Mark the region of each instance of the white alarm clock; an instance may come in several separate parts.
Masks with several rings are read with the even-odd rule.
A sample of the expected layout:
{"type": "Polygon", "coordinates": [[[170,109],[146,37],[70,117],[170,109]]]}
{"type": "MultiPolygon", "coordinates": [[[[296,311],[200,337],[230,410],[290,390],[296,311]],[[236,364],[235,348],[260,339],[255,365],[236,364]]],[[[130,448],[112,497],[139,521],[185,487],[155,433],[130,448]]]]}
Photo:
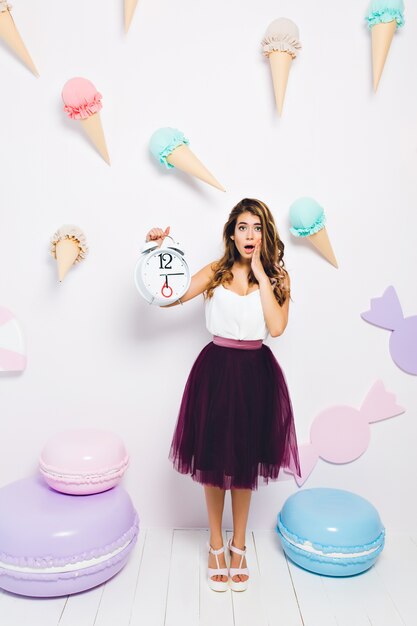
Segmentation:
{"type": "Polygon", "coordinates": [[[152,305],[164,306],[179,300],[189,288],[191,276],[184,254],[179,245],[168,234],[159,248],[155,240],[147,242],[142,249],[140,257],[135,267],[134,278],[136,286],[140,294],[152,305]],[[170,245],[167,240],[171,240],[170,245]]]}

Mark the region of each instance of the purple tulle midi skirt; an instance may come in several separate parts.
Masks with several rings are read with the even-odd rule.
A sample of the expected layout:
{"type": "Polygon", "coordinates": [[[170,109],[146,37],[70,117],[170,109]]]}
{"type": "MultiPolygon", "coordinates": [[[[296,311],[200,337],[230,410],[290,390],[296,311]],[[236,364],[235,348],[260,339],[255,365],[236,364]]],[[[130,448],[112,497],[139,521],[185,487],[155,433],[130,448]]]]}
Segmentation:
{"type": "Polygon", "coordinates": [[[296,436],[291,402],[283,373],[270,348],[260,342],[258,349],[240,349],[211,342],[203,348],[193,365],[186,384],[172,441],[169,457],[178,472],[190,475],[197,482],[226,489],[236,488],[257,489],[259,476],[266,482],[278,478],[280,468],[288,468],[300,475],[300,470],[296,436]]]}

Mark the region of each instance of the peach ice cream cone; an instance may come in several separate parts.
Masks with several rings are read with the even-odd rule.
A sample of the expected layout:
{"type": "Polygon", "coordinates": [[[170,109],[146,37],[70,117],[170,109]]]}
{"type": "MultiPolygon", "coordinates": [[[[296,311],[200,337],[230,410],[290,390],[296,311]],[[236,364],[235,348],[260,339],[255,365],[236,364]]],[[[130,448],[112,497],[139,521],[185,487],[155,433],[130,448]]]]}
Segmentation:
{"type": "Polygon", "coordinates": [[[51,240],[51,255],[57,260],[58,268],[59,281],[62,282],[69,270],[74,264],[79,262],[84,259],[88,252],[88,249],[84,233],[77,226],[71,225],[64,225],[54,234],[51,240]]]}

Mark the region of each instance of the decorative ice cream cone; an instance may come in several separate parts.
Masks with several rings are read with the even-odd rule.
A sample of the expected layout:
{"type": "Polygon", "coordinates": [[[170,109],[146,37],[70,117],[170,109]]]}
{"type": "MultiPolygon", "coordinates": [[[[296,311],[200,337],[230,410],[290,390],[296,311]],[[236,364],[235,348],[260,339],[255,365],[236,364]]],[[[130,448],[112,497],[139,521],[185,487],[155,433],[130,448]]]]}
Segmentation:
{"type": "Polygon", "coordinates": [[[55,233],[51,239],[51,255],[57,260],[58,266],[59,281],[62,282],[67,273],[72,266],[84,259],[88,252],[88,249],[85,236],[81,229],[74,225],[64,225],[55,233]]]}
{"type": "Polygon", "coordinates": [[[372,56],[373,78],[373,88],[376,93],[385,63],[397,25],[396,21],[394,20],[387,23],[380,23],[372,27],[371,31],[372,43],[372,56]]]}
{"type": "Polygon", "coordinates": [[[12,16],[10,12],[11,8],[8,4],[6,0],[0,0],[0,37],[9,47],[22,61],[36,77],[40,77],[38,71],[17,29],[12,16]]]}
{"type": "Polygon", "coordinates": [[[275,99],[279,116],[281,116],[282,112],[285,95],[288,79],[290,69],[293,58],[289,53],[275,51],[270,54],[269,57],[274,89],[275,99]]]}
{"type": "Polygon", "coordinates": [[[70,268],[71,268],[75,261],[78,256],[79,250],[78,244],[72,239],[67,238],[61,240],[56,243],[56,258],[58,265],[58,269],[59,279],[61,283],[70,268]]]}
{"type": "Polygon", "coordinates": [[[80,120],[82,125],[85,132],[104,160],[110,165],[110,160],[108,152],[99,112],[98,112],[86,118],[80,120]]]}
{"type": "Polygon", "coordinates": [[[325,258],[335,267],[338,268],[338,264],[331,245],[327,232],[326,227],[323,227],[321,230],[313,234],[308,237],[309,240],[322,255],[325,258]]]}
{"type": "Polygon", "coordinates": [[[160,163],[168,168],[177,168],[209,184],[222,191],[226,190],[187,146],[189,142],[181,131],[169,127],[158,129],[152,136],[150,142],[150,148],[153,155],[160,163]]]}
{"type": "Polygon", "coordinates": [[[371,29],[372,49],[373,85],[374,90],[376,93],[394,35],[398,27],[404,26],[404,18],[403,14],[404,8],[404,4],[403,0],[372,0],[369,14],[366,19],[369,27],[371,29]]]}
{"type": "Polygon", "coordinates": [[[110,160],[103,130],[99,113],[102,107],[101,100],[102,96],[90,81],[84,78],[77,77],[69,80],[64,86],[62,93],[62,97],[65,105],[64,108],[70,118],[81,121],[85,132],[104,160],[110,165],[110,160]]]}
{"type": "Polygon", "coordinates": [[[278,113],[281,117],[284,102],[288,79],[292,61],[297,55],[298,51],[301,47],[299,40],[299,30],[295,23],[285,18],[279,18],[270,24],[262,41],[263,50],[263,54],[269,58],[274,90],[275,97],[278,113]]]}
{"type": "Polygon", "coordinates": [[[125,28],[125,32],[127,33],[129,29],[137,4],[138,0],[124,0],[124,14],[125,28]]]}
{"type": "Polygon", "coordinates": [[[325,226],[325,217],[323,208],[312,198],[304,197],[297,200],[290,206],[290,218],[291,226],[290,231],[294,236],[308,239],[322,255],[327,260],[335,267],[338,268],[338,264],[331,245],[325,226]]]}
{"type": "Polygon", "coordinates": [[[184,172],[197,178],[213,186],[222,191],[226,190],[215,178],[189,148],[187,145],[181,145],[176,148],[167,158],[168,163],[184,172]]]}

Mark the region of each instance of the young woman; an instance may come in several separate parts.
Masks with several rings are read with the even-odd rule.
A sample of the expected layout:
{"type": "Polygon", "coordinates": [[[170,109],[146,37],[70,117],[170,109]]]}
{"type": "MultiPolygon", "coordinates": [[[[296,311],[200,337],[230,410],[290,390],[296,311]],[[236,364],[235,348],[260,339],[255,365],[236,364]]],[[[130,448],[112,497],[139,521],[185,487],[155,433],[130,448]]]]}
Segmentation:
{"type": "MultiPolygon", "coordinates": [[[[208,585],[216,591],[224,591],[229,587],[237,592],[247,588],[249,575],[245,557],[245,535],[252,489],[257,489],[259,476],[267,483],[269,479],[277,479],[280,467],[287,467],[299,473],[298,451],[290,397],[282,371],[271,350],[263,342],[268,334],[275,338],[283,333],[287,324],[290,293],[290,280],[283,263],[284,243],[280,240],[270,209],[259,200],[243,199],[233,208],[223,229],[224,253],[221,259],[206,266],[193,276],[188,290],[181,299],[183,303],[203,293],[206,300],[206,324],[214,339],[200,353],[192,368],[187,381],[171,446],[170,457],[176,469],[204,485],[210,530],[208,585]],[[233,537],[228,544],[231,559],[229,572],[226,567],[222,533],[222,519],[226,489],[231,489],[233,521],[233,537]]],[[[147,235],[147,241],[156,240],[161,243],[170,230],[154,228],[147,235]]]]}

